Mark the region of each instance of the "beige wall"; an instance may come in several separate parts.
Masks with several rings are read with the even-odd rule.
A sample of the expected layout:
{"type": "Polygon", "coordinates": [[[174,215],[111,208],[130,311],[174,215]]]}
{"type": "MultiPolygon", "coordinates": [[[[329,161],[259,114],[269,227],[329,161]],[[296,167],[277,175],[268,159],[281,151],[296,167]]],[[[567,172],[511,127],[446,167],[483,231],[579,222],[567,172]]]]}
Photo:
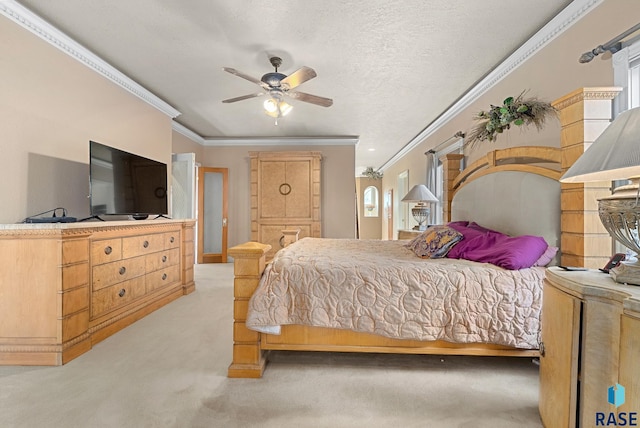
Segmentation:
{"type": "Polygon", "coordinates": [[[329,238],[355,238],[355,150],[355,146],[317,146],[266,146],[206,147],[201,162],[202,166],[229,168],[229,217],[228,242],[230,247],[250,240],[250,188],[249,184],[250,174],[249,151],[318,151],[322,153],[322,236],[329,238]]]}
{"type": "MultiPolygon", "coordinates": [[[[426,160],[423,153],[451,137],[458,131],[469,132],[475,124],[473,118],[478,111],[487,109],[492,104],[500,104],[507,96],[516,96],[524,90],[528,90],[527,94],[551,102],[578,88],[588,86],[611,86],[613,82],[613,71],[610,55],[600,55],[588,64],[581,64],[577,61],[581,54],[606,42],[636,24],[640,15],[640,2],[624,0],[607,0],[590,13],[559,36],[460,113],[426,140],[422,142],[400,160],[384,170],[383,193],[391,188],[395,189],[398,174],[409,169],[409,187],[426,181],[426,160]]],[[[472,162],[490,150],[523,145],[537,145],[559,147],[560,123],[554,119],[540,133],[533,127],[522,131],[514,128],[499,136],[495,143],[481,143],[465,149],[467,162],[472,162]]],[[[387,236],[386,222],[382,222],[382,236],[387,236]]],[[[393,217],[397,217],[397,199],[393,217]]]]}
{"type": "Polygon", "coordinates": [[[174,154],[183,153],[195,153],[195,159],[197,163],[201,162],[205,149],[203,145],[195,142],[185,136],[174,130],[172,133],[172,151],[174,154]]]}
{"type": "Polygon", "coordinates": [[[2,205],[0,212],[0,223],[13,223],[22,221],[25,217],[58,207],[66,207],[69,215],[81,218],[89,215],[88,180],[89,140],[93,140],[170,164],[171,148],[171,120],[164,114],[94,72],[69,56],[2,16],[0,20],[0,102],[0,198],[2,205]]]}

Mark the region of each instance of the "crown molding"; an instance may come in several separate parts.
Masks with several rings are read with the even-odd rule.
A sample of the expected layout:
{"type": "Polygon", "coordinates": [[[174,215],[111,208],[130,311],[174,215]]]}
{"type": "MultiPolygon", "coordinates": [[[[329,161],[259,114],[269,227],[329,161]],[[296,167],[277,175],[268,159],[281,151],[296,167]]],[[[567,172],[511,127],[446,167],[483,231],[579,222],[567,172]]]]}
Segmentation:
{"type": "Polygon", "coordinates": [[[266,146],[289,145],[323,146],[334,145],[357,145],[359,141],[359,136],[341,136],[319,137],[217,137],[205,138],[196,133],[178,122],[172,120],[172,129],[194,142],[204,146],[218,147],[231,146],[266,146]]]}
{"type": "Polygon", "coordinates": [[[357,145],[359,141],[359,136],[334,136],[332,137],[260,137],[250,138],[246,137],[230,138],[204,138],[204,146],[259,146],[294,145],[316,146],[337,145],[357,145]]]}
{"type": "Polygon", "coordinates": [[[0,13],[17,24],[26,29],[91,69],[149,104],[171,118],[179,116],[180,112],[90,51],[50,24],[14,0],[0,0],[0,13]]]}
{"type": "Polygon", "coordinates": [[[172,121],[172,129],[177,132],[188,138],[192,141],[201,145],[205,145],[205,139],[201,136],[183,125],[175,121],[172,121]]]}
{"type": "Polygon", "coordinates": [[[575,0],[565,8],[533,36],[470,90],[466,93],[447,110],[429,125],[383,165],[378,169],[383,170],[391,166],[413,149],[436,132],[448,122],[458,115],[459,113],[515,70],[554,39],[572,26],[605,0],[575,0]]]}

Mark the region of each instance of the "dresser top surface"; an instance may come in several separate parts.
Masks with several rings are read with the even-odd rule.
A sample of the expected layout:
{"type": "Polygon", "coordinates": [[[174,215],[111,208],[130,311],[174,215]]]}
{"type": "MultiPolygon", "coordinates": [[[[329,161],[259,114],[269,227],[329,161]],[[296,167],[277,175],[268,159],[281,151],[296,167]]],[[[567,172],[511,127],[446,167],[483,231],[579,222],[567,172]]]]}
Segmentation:
{"type": "Polygon", "coordinates": [[[130,220],[118,221],[94,221],[63,223],[26,223],[4,224],[0,224],[0,231],[21,231],[44,230],[52,230],[50,229],[63,230],[93,228],[104,228],[130,226],[168,225],[195,222],[193,219],[163,219],[130,220]]]}

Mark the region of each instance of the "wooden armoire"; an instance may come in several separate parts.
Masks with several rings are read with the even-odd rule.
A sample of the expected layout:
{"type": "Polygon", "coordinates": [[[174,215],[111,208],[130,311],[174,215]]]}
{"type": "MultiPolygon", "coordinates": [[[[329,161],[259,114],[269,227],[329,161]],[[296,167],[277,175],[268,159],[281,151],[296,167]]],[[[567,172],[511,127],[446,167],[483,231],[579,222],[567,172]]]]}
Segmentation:
{"type": "Polygon", "coordinates": [[[285,230],[299,230],[298,238],[311,237],[321,237],[321,153],[309,151],[290,151],[286,152],[250,152],[251,168],[251,240],[271,245],[271,250],[266,254],[269,260],[277,251],[285,246],[285,230]]]}

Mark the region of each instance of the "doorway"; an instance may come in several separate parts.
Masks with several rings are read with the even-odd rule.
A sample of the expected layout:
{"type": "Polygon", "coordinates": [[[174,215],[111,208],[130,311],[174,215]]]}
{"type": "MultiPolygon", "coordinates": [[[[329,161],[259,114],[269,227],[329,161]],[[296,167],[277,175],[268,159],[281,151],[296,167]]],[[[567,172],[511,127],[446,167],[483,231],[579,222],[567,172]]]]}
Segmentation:
{"type": "Polygon", "coordinates": [[[198,172],[198,222],[199,226],[198,237],[198,263],[227,263],[228,197],[228,168],[199,167],[198,172]]]}
{"type": "MultiPolygon", "coordinates": [[[[397,230],[404,230],[410,228],[409,223],[409,215],[408,204],[402,202],[400,198],[396,203],[398,216],[397,217],[397,230]]],[[[405,170],[398,175],[397,184],[397,193],[399,199],[400,197],[407,194],[409,190],[409,171],[405,170]]]]}
{"type": "Polygon", "coordinates": [[[385,208],[387,220],[387,240],[393,240],[394,231],[393,222],[393,189],[389,189],[386,194],[385,199],[385,208]]]}

